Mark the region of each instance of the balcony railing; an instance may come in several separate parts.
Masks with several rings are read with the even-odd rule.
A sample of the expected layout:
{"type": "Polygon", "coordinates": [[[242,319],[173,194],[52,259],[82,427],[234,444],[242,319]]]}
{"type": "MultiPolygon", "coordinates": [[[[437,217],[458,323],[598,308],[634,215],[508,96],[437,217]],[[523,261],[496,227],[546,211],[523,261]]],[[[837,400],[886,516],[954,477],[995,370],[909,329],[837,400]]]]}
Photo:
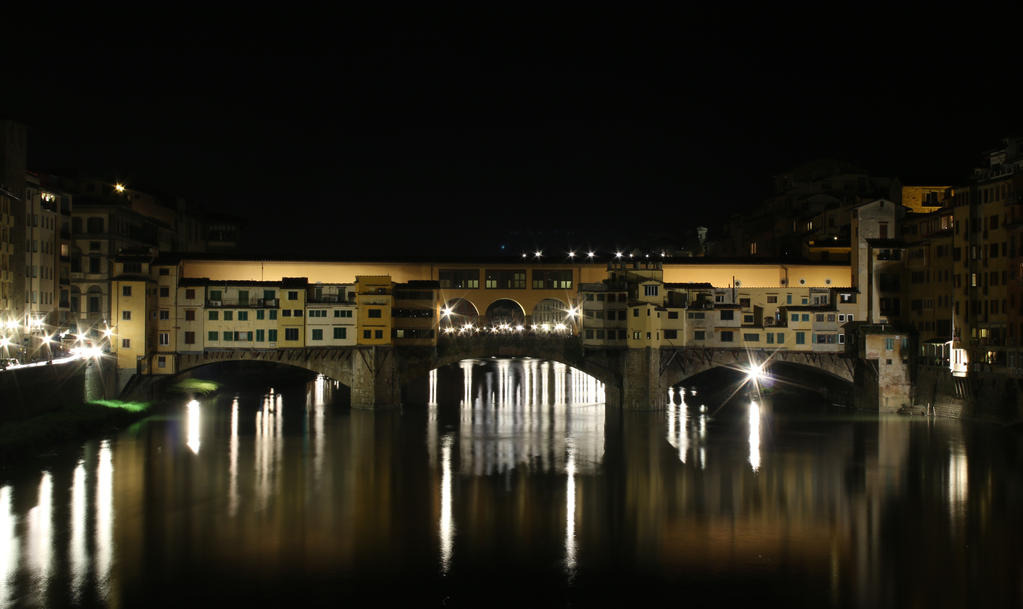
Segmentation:
{"type": "Polygon", "coordinates": [[[244,302],[206,299],[206,308],[279,308],[279,299],[274,298],[272,299],[257,299],[244,302]]]}

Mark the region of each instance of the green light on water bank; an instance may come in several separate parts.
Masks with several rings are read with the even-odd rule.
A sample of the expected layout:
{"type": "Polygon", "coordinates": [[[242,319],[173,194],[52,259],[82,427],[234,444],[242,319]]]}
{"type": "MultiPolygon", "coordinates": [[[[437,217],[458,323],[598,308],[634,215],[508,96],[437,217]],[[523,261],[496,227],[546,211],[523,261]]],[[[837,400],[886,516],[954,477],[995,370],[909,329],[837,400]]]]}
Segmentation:
{"type": "Polygon", "coordinates": [[[135,402],[116,400],[94,400],[87,403],[94,405],[98,405],[110,408],[116,408],[126,410],[132,412],[141,412],[149,409],[151,405],[151,402],[135,402]]]}
{"type": "Polygon", "coordinates": [[[198,379],[184,379],[174,384],[172,388],[177,391],[207,394],[219,389],[219,384],[213,381],[198,379]]]}

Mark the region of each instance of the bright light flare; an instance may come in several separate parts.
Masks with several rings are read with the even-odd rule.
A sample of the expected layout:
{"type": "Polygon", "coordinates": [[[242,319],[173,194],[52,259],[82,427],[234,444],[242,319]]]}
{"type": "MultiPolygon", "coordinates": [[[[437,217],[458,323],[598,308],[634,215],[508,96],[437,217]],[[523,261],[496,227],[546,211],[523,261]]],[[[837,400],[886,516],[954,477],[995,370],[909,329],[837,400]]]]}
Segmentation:
{"type": "Polygon", "coordinates": [[[595,252],[591,251],[587,252],[587,257],[592,259],[593,258],[595,257],[595,252]]]}
{"type": "Polygon", "coordinates": [[[576,254],[575,253],[574,251],[569,251],[568,253],[568,257],[570,258],[574,258],[576,254]]]}
{"type": "Polygon", "coordinates": [[[534,255],[536,258],[540,258],[542,255],[542,251],[540,250],[536,250],[538,251],[535,251],[534,255]]]}
{"type": "Polygon", "coordinates": [[[620,251],[616,251],[615,253],[615,257],[619,259],[623,257],[623,253],[620,251]]]}
{"type": "Polygon", "coordinates": [[[125,192],[125,187],[124,185],[120,183],[116,183],[114,187],[116,192],[121,193],[125,192]]]}
{"type": "Polygon", "coordinates": [[[759,364],[751,364],[747,371],[747,380],[759,383],[766,377],[764,370],[763,365],[759,364]]]}

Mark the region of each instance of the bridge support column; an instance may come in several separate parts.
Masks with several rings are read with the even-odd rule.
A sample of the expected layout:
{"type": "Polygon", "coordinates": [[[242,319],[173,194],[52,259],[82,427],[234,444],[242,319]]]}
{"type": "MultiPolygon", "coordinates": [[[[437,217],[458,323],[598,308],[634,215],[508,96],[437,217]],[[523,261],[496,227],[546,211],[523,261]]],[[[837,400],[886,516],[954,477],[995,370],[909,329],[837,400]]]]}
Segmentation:
{"type": "Polygon", "coordinates": [[[621,406],[626,409],[644,410],[659,409],[665,406],[666,389],[661,387],[660,372],[660,350],[647,347],[642,349],[627,349],[623,361],[621,406]]]}
{"type": "Polygon", "coordinates": [[[351,359],[352,367],[351,404],[353,408],[366,409],[374,409],[396,407],[400,405],[400,393],[399,370],[395,351],[393,347],[356,347],[351,359]]]}

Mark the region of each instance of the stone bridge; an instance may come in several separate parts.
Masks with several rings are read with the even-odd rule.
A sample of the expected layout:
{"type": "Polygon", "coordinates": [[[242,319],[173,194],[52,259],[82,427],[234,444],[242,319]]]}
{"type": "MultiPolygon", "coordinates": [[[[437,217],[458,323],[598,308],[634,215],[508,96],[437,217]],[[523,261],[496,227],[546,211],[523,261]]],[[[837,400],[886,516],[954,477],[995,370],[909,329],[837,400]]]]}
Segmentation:
{"type": "Polygon", "coordinates": [[[497,335],[443,339],[434,347],[336,347],[268,350],[238,349],[179,354],[176,369],[181,372],[201,366],[230,361],[259,361],[300,367],[334,379],[350,387],[353,407],[370,408],[392,406],[400,403],[402,384],[425,378],[431,370],[464,360],[496,357],[531,358],[560,362],[593,376],[604,384],[608,405],[636,409],[660,408],[668,388],[704,371],[719,367],[746,370],[753,360],[769,367],[782,363],[812,368],[849,383],[853,383],[856,361],[839,353],[750,351],[743,349],[686,348],[682,349],[584,349],[576,337],[510,336],[497,335]]]}

